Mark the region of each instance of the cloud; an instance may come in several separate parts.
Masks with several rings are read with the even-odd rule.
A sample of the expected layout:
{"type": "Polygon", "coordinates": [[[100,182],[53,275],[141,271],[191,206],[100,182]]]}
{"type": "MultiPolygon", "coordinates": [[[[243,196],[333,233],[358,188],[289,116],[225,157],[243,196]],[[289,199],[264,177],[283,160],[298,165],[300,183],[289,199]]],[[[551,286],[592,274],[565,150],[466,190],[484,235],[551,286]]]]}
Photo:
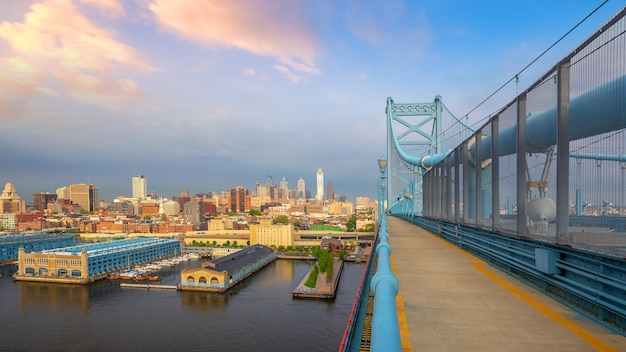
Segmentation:
{"type": "Polygon", "coordinates": [[[274,68],[277,71],[284,74],[289,80],[295,83],[298,83],[303,80],[303,77],[299,76],[295,74],[287,67],[279,65],[275,65],[274,68]]]}
{"type": "MultiPolygon", "coordinates": [[[[292,70],[308,74],[320,75],[320,71],[315,65],[315,59],[318,54],[316,46],[316,38],[306,25],[299,2],[291,0],[281,0],[264,2],[253,0],[220,1],[216,0],[189,0],[182,2],[163,0],[153,0],[149,7],[159,25],[187,40],[209,46],[240,49],[257,55],[275,58],[292,70]]],[[[293,82],[296,75],[281,69],[293,82]]]]}
{"type": "MultiPolygon", "coordinates": [[[[109,97],[123,94],[125,99],[130,97],[128,90],[104,89],[114,86],[128,87],[129,79],[115,77],[117,67],[127,67],[140,71],[153,71],[153,67],[142,59],[136,50],[114,39],[108,31],[98,26],[82,14],[74,5],[71,0],[49,0],[31,5],[22,22],[0,22],[0,38],[9,44],[9,53],[0,59],[0,88],[8,95],[17,99],[27,97],[38,92],[50,96],[59,94],[59,89],[64,88],[68,90],[69,94],[78,98],[95,95],[105,95],[109,97]]],[[[115,9],[116,1],[93,1],[88,2],[115,9]]],[[[140,89],[135,87],[130,90],[136,94],[140,89]]],[[[93,102],[98,100],[88,99],[93,102]]]]}
{"type": "Polygon", "coordinates": [[[111,13],[112,15],[119,16],[125,14],[124,8],[118,0],[80,0],[80,2],[87,4],[91,4],[96,6],[103,10],[103,11],[111,13]]]}

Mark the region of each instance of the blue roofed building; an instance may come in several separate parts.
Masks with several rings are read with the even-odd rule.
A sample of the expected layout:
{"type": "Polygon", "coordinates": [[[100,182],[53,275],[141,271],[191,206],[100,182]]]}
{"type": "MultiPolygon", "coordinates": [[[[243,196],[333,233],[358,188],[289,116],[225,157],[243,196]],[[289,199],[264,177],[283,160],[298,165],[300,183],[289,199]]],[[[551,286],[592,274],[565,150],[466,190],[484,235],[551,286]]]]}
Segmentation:
{"type": "Polygon", "coordinates": [[[36,252],[26,253],[23,248],[19,248],[18,263],[18,271],[14,276],[14,280],[29,281],[60,282],[64,283],[87,284],[106,277],[110,273],[129,268],[135,265],[181,254],[181,241],[173,238],[134,238],[125,240],[74,246],[45,250],[36,252]]]}

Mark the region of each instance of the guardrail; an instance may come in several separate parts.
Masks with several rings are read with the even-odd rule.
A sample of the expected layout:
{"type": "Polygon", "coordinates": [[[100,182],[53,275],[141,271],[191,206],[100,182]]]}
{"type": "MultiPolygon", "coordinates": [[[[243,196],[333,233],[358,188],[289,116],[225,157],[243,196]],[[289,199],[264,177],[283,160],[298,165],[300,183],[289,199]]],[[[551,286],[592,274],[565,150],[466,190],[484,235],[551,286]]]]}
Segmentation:
{"type": "Polygon", "coordinates": [[[397,279],[392,272],[390,259],[392,248],[388,242],[389,238],[386,221],[386,214],[382,213],[380,218],[378,242],[376,247],[377,261],[377,268],[370,285],[371,291],[374,298],[374,304],[372,322],[372,330],[371,351],[402,351],[397,310],[396,303],[396,296],[399,290],[399,284],[397,279]]]}

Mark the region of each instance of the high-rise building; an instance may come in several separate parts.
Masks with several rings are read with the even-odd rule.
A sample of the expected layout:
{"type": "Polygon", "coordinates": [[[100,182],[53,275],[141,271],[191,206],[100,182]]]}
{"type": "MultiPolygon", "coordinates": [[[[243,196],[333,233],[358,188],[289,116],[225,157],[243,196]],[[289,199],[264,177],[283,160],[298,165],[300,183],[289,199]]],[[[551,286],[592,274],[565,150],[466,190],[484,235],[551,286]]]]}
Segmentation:
{"type": "Polygon", "coordinates": [[[86,184],[83,183],[79,184],[72,184],[68,187],[70,191],[69,198],[73,203],[80,206],[82,210],[87,211],[94,211],[98,206],[100,202],[99,189],[93,184],[86,184]]]}
{"type": "Polygon", "coordinates": [[[132,197],[134,198],[141,199],[145,199],[147,196],[147,181],[144,177],[143,175],[132,176],[132,197]]]}
{"type": "Polygon", "coordinates": [[[306,193],[305,182],[303,178],[300,178],[297,183],[297,199],[300,200],[306,200],[306,193]]]}
{"type": "Polygon", "coordinates": [[[334,200],[334,191],[333,186],[331,181],[329,179],[327,187],[327,200],[330,200],[328,201],[334,200]]]}
{"type": "Polygon", "coordinates": [[[0,213],[11,213],[26,212],[26,201],[20,198],[11,182],[7,182],[0,196],[0,213]]]}
{"type": "Polygon", "coordinates": [[[195,226],[200,226],[204,219],[204,208],[202,202],[198,201],[191,201],[184,204],[184,217],[186,222],[190,223],[195,226]]]}
{"type": "Polygon", "coordinates": [[[324,177],[323,173],[322,168],[318,168],[317,173],[317,188],[316,199],[320,201],[324,199],[324,177]]]}
{"type": "Polygon", "coordinates": [[[230,197],[229,202],[231,211],[239,213],[243,213],[250,210],[250,206],[251,200],[249,195],[248,190],[238,185],[235,189],[230,189],[230,197]]]}
{"type": "Polygon", "coordinates": [[[59,188],[57,188],[55,193],[57,194],[57,199],[70,199],[69,187],[65,186],[59,188]]]}
{"type": "Polygon", "coordinates": [[[282,176],[282,177],[279,183],[279,187],[282,192],[282,194],[288,197],[289,192],[288,185],[288,181],[286,177],[287,176],[282,176]]]}
{"type": "Polygon", "coordinates": [[[42,193],[37,193],[33,194],[33,196],[34,210],[43,211],[47,209],[48,202],[55,201],[56,201],[57,197],[57,194],[53,194],[48,192],[40,192],[42,193]]]}

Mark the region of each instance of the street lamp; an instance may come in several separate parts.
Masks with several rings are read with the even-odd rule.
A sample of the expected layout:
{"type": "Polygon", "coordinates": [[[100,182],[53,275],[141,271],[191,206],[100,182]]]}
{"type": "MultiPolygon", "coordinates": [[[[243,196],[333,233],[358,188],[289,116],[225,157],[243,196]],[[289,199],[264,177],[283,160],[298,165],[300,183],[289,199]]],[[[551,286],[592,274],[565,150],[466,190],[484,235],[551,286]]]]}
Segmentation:
{"type": "Polygon", "coordinates": [[[381,157],[377,159],[381,175],[378,182],[378,213],[379,221],[380,223],[380,218],[384,211],[384,191],[385,185],[383,184],[385,177],[385,171],[387,167],[387,161],[386,157],[381,157]]]}

